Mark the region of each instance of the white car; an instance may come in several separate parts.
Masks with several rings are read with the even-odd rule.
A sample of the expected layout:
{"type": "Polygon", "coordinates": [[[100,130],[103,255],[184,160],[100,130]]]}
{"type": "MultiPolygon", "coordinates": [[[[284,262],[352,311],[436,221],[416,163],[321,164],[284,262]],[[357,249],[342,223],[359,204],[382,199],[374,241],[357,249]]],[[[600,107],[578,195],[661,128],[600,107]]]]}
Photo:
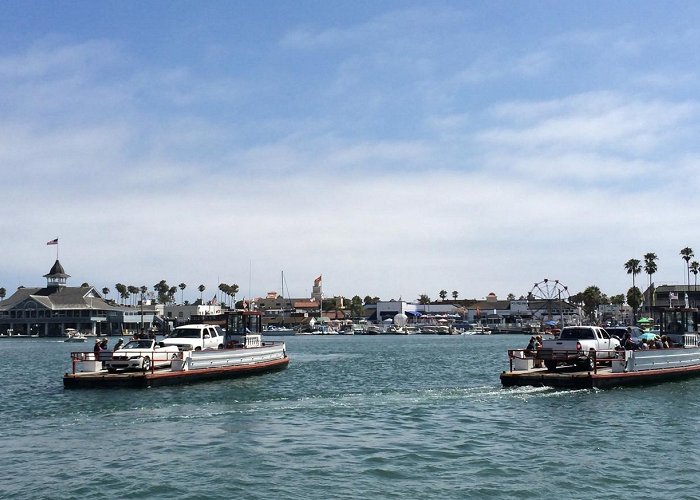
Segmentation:
{"type": "Polygon", "coordinates": [[[194,324],[177,327],[163,341],[164,345],[176,346],[181,350],[194,350],[196,351],[208,349],[223,349],[224,345],[224,333],[219,326],[202,324],[194,324]]]}
{"type": "Polygon", "coordinates": [[[134,369],[147,371],[152,368],[165,367],[169,367],[173,359],[177,358],[179,354],[179,349],[175,346],[169,346],[159,343],[152,339],[131,340],[119,349],[113,352],[111,359],[105,360],[104,364],[108,371],[112,373],[120,369],[134,369]]]}

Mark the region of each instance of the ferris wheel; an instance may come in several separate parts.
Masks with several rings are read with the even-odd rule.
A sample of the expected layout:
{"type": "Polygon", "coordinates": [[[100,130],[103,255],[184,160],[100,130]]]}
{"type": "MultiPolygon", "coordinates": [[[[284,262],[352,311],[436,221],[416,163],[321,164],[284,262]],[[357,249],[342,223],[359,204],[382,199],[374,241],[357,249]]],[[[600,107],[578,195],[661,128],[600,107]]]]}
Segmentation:
{"type": "Polygon", "coordinates": [[[535,283],[528,296],[535,300],[552,301],[562,301],[569,302],[570,298],[570,295],[568,291],[568,287],[564,285],[558,280],[551,280],[547,278],[537,283],[535,283]]]}
{"type": "Polygon", "coordinates": [[[547,278],[537,283],[535,283],[528,296],[528,300],[535,304],[534,312],[538,312],[542,315],[552,320],[555,314],[562,315],[564,310],[562,302],[566,303],[570,302],[570,295],[568,291],[568,287],[557,280],[553,280],[547,278]]]}

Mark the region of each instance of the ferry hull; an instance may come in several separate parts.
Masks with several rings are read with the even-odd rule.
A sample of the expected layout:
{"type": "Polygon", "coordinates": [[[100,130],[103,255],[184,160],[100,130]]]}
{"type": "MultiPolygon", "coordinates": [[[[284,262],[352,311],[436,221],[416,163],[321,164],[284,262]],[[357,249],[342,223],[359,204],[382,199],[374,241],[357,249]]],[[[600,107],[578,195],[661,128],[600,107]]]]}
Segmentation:
{"type": "Polygon", "coordinates": [[[565,371],[549,372],[545,369],[535,369],[523,371],[505,371],[501,373],[500,379],[503,386],[527,386],[565,388],[571,389],[606,388],[651,384],[684,379],[700,375],[700,365],[667,368],[630,372],[615,373],[609,368],[598,368],[597,372],[565,371]]]}

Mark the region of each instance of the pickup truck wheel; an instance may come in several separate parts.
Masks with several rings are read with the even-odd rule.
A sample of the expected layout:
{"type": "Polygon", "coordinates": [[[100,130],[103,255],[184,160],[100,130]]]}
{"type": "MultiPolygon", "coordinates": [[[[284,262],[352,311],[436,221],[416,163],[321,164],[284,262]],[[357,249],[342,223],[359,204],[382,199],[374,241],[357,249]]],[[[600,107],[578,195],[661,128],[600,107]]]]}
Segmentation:
{"type": "Polygon", "coordinates": [[[151,360],[147,355],[143,360],[142,367],[143,371],[147,371],[150,370],[151,366],[151,360]]]}
{"type": "Polygon", "coordinates": [[[585,362],[585,367],[590,371],[594,371],[595,369],[595,362],[593,357],[588,357],[585,362]]]}
{"type": "Polygon", "coordinates": [[[195,349],[195,351],[201,351],[201,347],[197,346],[195,349]]]}
{"type": "Polygon", "coordinates": [[[217,348],[221,350],[222,348],[223,350],[223,344],[219,344],[217,348]]]}
{"type": "Polygon", "coordinates": [[[556,371],[556,367],[557,365],[556,361],[546,360],[544,362],[546,369],[551,372],[556,371]]]}

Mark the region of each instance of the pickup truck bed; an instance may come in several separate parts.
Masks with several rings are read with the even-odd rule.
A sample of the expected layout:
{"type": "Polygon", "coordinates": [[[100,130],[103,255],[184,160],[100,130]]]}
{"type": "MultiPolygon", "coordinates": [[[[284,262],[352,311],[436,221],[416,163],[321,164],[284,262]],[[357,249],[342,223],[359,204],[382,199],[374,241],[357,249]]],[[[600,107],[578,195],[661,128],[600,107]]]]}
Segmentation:
{"type": "Polygon", "coordinates": [[[543,341],[543,345],[538,351],[536,357],[544,361],[545,366],[551,371],[555,370],[558,364],[575,364],[589,370],[594,369],[596,360],[614,358],[614,349],[620,345],[618,340],[610,337],[604,329],[594,326],[575,326],[573,327],[564,327],[558,339],[543,341]]]}

